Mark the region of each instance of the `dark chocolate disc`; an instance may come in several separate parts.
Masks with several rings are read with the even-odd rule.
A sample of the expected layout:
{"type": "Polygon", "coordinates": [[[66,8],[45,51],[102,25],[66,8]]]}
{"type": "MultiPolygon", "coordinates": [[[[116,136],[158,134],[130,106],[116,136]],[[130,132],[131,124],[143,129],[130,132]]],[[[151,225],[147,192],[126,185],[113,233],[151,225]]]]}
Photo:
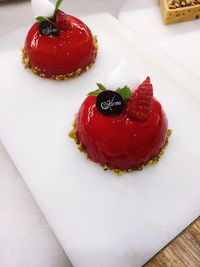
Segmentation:
{"type": "Polygon", "coordinates": [[[121,96],[121,95],[116,92],[109,90],[105,90],[98,95],[96,101],[96,106],[97,108],[102,114],[107,116],[112,115],[117,115],[121,114],[122,111],[124,106],[124,102],[121,96]]]}
{"type": "Polygon", "coordinates": [[[45,20],[41,22],[39,26],[39,30],[42,35],[58,36],[59,35],[59,31],[55,23],[52,22],[48,20],[45,20]]]}

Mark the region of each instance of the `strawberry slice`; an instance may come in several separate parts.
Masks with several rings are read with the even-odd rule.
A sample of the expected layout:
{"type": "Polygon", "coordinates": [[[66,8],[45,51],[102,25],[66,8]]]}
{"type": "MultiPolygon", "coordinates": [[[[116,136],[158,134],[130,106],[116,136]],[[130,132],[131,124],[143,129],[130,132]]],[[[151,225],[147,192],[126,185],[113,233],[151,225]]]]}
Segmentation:
{"type": "Polygon", "coordinates": [[[56,17],[56,24],[59,29],[65,31],[70,31],[72,28],[72,24],[69,16],[63,12],[59,10],[59,12],[57,12],[56,17]]]}
{"type": "Polygon", "coordinates": [[[126,110],[130,118],[135,119],[142,122],[147,120],[148,119],[152,109],[153,95],[153,88],[150,79],[150,77],[147,77],[145,81],[132,93],[132,96],[127,105],[127,109],[126,110]]]}

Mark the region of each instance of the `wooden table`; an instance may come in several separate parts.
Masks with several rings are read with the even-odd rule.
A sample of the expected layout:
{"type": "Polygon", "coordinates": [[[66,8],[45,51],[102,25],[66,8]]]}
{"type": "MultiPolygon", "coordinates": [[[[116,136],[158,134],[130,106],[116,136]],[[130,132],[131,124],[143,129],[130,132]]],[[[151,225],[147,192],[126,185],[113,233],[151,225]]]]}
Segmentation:
{"type": "Polygon", "coordinates": [[[164,248],[156,255],[143,266],[144,267],[200,267],[200,217],[193,223],[176,238],[173,240],[164,248]]]}

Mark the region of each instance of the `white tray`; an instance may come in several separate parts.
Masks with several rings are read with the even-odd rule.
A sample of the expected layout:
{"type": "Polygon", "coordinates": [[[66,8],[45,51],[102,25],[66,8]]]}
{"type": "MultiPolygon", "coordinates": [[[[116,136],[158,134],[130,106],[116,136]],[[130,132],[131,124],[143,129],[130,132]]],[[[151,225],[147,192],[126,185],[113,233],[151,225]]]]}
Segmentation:
{"type": "Polygon", "coordinates": [[[164,52],[170,57],[177,61],[184,68],[198,77],[200,77],[199,67],[200,57],[199,49],[200,45],[200,20],[196,20],[170,25],[167,26],[163,24],[158,0],[143,0],[137,1],[133,0],[129,0],[125,2],[125,3],[120,12],[119,17],[120,20],[127,25],[137,33],[144,37],[145,39],[150,41],[164,52]]]}
{"type": "MultiPolygon", "coordinates": [[[[85,20],[99,39],[99,52],[97,62],[91,70],[78,78],[67,82],[58,82],[41,79],[22,67],[19,50],[7,50],[0,54],[0,71],[1,75],[0,100],[0,137],[21,174],[64,248],[72,263],[76,267],[133,267],[140,266],[144,263],[173,238],[199,215],[200,192],[200,171],[198,167],[200,156],[200,127],[197,123],[200,115],[200,107],[199,102],[193,95],[197,90],[199,81],[172,62],[168,61],[167,57],[128,30],[118,21],[108,14],[100,14],[89,17],[85,20]],[[174,130],[168,149],[158,165],[146,169],[142,171],[118,177],[110,172],[104,172],[97,164],[87,161],[83,154],[79,153],[74,144],[67,136],[73,117],[88,91],[95,88],[95,82],[101,82],[110,70],[125,58],[129,58],[129,67],[135,65],[143,77],[150,74],[155,90],[155,94],[162,103],[168,116],[170,127],[174,130]],[[187,88],[190,84],[192,94],[188,93],[187,88]]],[[[14,34],[6,37],[13,43],[17,42],[14,34]]],[[[18,30],[18,39],[25,35],[25,30],[18,30]]]]}

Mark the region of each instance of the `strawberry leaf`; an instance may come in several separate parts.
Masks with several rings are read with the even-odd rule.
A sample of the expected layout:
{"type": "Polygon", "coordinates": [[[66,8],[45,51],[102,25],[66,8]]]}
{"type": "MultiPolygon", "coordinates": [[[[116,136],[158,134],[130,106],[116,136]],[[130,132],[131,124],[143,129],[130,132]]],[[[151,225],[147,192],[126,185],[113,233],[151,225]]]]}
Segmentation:
{"type": "Polygon", "coordinates": [[[119,88],[115,91],[119,94],[120,94],[124,101],[126,101],[130,99],[132,94],[132,93],[129,87],[127,86],[122,87],[124,88],[119,88]]]}

